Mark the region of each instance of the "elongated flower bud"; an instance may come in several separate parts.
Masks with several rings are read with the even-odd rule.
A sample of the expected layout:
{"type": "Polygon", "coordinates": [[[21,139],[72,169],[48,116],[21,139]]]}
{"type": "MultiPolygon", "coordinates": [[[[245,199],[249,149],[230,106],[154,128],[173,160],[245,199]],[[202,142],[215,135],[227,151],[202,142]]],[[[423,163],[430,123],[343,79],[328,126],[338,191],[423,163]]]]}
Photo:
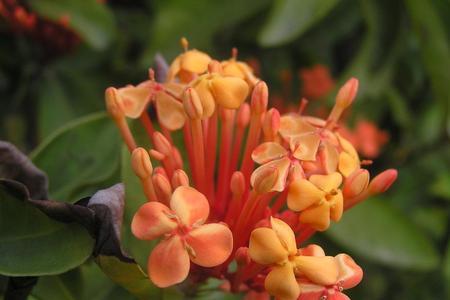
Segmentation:
{"type": "Polygon", "coordinates": [[[167,178],[167,177],[161,174],[155,173],[152,178],[155,191],[158,201],[165,203],[169,203],[170,198],[172,194],[172,188],[170,183],[167,178]]]}
{"type": "Polygon", "coordinates": [[[341,88],[338,93],[336,97],[336,105],[344,109],[351,105],[356,96],[358,90],[359,82],[356,78],[350,78],[341,88]]]}
{"type": "Polygon", "coordinates": [[[202,118],[203,114],[203,108],[202,103],[198,94],[194,88],[187,88],[184,93],[183,96],[183,104],[187,115],[192,119],[198,119],[202,118]]]}
{"type": "Polygon", "coordinates": [[[231,178],[230,184],[230,188],[233,194],[233,195],[240,196],[244,193],[245,189],[245,180],[244,176],[241,171],[237,171],[235,172],[234,172],[231,178]]]}
{"type": "Polygon", "coordinates": [[[250,107],[248,103],[243,103],[240,108],[238,112],[237,119],[237,123],[239,127],[243,128],[247,126],[249,124],[250,120],[250,107]]]}
{"type": "Polygon", "coordinates": [[[278,133],[278,131],[280,127],[280,115],[277,109],[273,108],[271,108],[265,115],[262,128],[263,128],[264,135],[266,139],[266,141],[272,141],[278,133]]]}
{"type": "Polygon", "coordinates": [[[398,174],[398,171],[394,169],[389,169],[379,174],[370,182],[369,187],[369,193],[373,195],[376,194],[382,193],[388,190],[390,186],[394,183],[397,178],[398,174]]]}
{"type": "Polygon", "coordinates": [[[370,176],[368,171],[364,169],[359,169],[355,171],[347,178],[346,177],[343,188],[343,192],[344,198],[352,198],[357,196],[363,192],[367,187],[369,183],[370,176]]]}
{"type": "Polygon", "coordinates": [[[149,155],[147,151],[143,148],[140,147],[133,150],[131,158],[132,167],[135,173],[139,178],[144,179],[149,177],[152,175],[153,169],[149,155]]]}
{"type": "Polygon", "coordinates": [[[251,107],[252,113],[260,114],[266,111],[268,103],[268,89],[267,84],[263,81],[259,81],[256,85],[253,90],[252,96],[251,99],[251,107]]]}
{"type": "Polygon", "coordinates": [[[180,169],[176,169],[172,177],[172,186],[174,189],[180,186],[189,186],[189,178],[187,174],[182,170],[180,169]]]}
{"type": "Polygon", "coordinates": [[[124,118],[124,113],[121,108],[118,102],[117,97],[117,89],[113,87],[110,87],[105,90],[105,97],[106,107],[108,112],[114,119],[123,118],[124,118]]]}
{"type": "Polygon", "coordinates": [[[168,140],[162,133],[158,132],[154,132],[153,137],[154,145],[157,151],[160,152],[166,156],[168,156],[172,155],[172,146],[170,142],[168,140]]]}

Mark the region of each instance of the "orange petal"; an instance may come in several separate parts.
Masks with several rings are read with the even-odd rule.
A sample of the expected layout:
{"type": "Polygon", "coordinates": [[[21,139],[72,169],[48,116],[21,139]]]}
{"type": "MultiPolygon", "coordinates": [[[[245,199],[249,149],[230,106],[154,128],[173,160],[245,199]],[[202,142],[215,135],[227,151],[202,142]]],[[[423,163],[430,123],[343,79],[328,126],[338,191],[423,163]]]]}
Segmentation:
{"type": "Polygon", "coordinates": [[[293,255],[297,253],[297,247],[296,242],[295,235],[293,231],[290,226],[281,220],[276,218],[271,217],[270,220],[272,229],[274,230],[282,244],[287,250],[289,253],[289,255],[293,255]]]}
{"type": "Polygon", "coordinates": [[[300,274],[296,275],[304,275],[306,278],[314,283],[322,285],[332,285],[337,283],[338,279],[339,272],[338,265],[334,257],[328,256],[317,257],[313,256],[296,256],[294,259],[295,269],[297,273],[298,270],[300,274]]]}
{"type": "Polygon", "coordinates": [[[209,87],[209,81],[205,76],[201,76],[197,82],[194,87],[196,91],[199,96],[202,103],[204,117],[211,117],[215,110],[215,101],[213,95],[210,90],[209,87]]]}
{"type": "Polygon", "coordinates": [[[307,209],[301,212],[299,216],[299,220],[301,223],[308,224],[315,229],[319,231],[324,231],[329,227],[330,223],[330,208],[328,202],[324,202],[323,204],[313,207],[307,209]]]}
{"type": "Polygon", "coordinates": [[[314,244],[311,244],[303,248],[301,248],[299,253],[304,256],[325,256],[325,252],[324,252],[323,248],[318,245],[314,244]]]}
{"type": "Polygon", "coordinates": [[[337,135],[339,142],[340,146],[341,144],[342,149],[353,157],[359,160],[358,154],[356,150],[352,144],[346,139],[341,136],[342,135],[337,134],[337,135]]]}
{"type": "Polygon", "coordinates": [[[337,190],[337,195],[333,196],[331,200],[329,200],[330,204],[330,217],[333,221],[337,222],[341,219],[343,212],[343,206],[344,204],[342,192],[339,190],[337,190]]]}
{"type": "Polygon", "coordinates": [[[252,174],[250,179],[252,187],[254,186],[256,178],[258,178],[259,174],[263,172],[265,173],[267,168],[271,169],[276,168],[278,171],[278,177],[276,181],[271,190],[274,191],[281,191],[285,190],[287,177],[289,173],[290,161],[287,157],[283,157],[283,158],[271,161],[257,168],[252,174]]]}
{"type": "Polygon", "coordinates": [[[338,167],[340,172],[346,177],[350,176],[353,172],[360,168],[360,163],[359,159],[352,156],[349,153],[345,152],[341,152],[339,156],[339,163],[338,167]]]}
{"type": "Polygon", "coordinates": [[[149,88],[145,87],[135,87],[130,85],[126,87],[118,89],[118,101],[121,108],[127,117],[132,118],[137,118],[141,115],[150,99],[151,92],[149,88]]]}
{"type": "Polygon", "coordinates": [[[194,49],[192,50],[187,51],[181,55],[181,58],[180,65],[183,70],[194,73],[199,74],[206,72],[208,68],[208,64],[210,63],[211,59],[208,55],[200,51],[194,49]]]}
{"type": "Polygon", "coordinates": [[[287,200],[287,204],[289,208],[294,211],[302,211],[309,207],[318,203],[325,197],[325,193],[322,191],[309,181],[305,179],[294,180],[291,184],[290,182],[287,200]]]}
{"type": "Polygon", "coordinates": [[[150,255],[148,262],[148,273],[151,280],[156,286],[163,288],[182,282],[188,275],[190,267],[190,263],[189,256],[179,236],[174,236],[166,240],[161,241],[153,250],[150,255]]]}
{"type": "Polygon", "coordinates": [[[256,229],[252,231],[250,238],[249,245],[249,254],[252,260],[256,262],[263,265],[269,265],[280,262],[284,260],[288,257],[288,253],[281,243],[277,235],[273,229],[264,227],[256,229]]]}
{"type": "Polygon", "coordinates": [[[299,115],[295,114],[291,114],[289,115],[285,115],[280,118],[280,127],[279,131],[282,136],[286,139],[297,135],[316,131],[316,128],[304,121],[299,115]]]}
{"type": "Polygon", "coordinates": [[[172,209],[180,219],[182,223],[188,226],[192,226],[195,222],[198,226],[202,224],[207,220],[209,213],[209,205],[208,201],[204,195],[195,189],[191,187],[181,186],[176,188],[172,195],[170,202],[170,206],[172,209]]]}
{"type": "Polygon", "coordinates": [[[252,158],[256,163],[261,164],[265,164],[265,163],[273,160],[278,159],[284,156],[288,153],[286,149],[279,144],[274,142],[268,142],[261,144],[253,150],[252,154],[252,158]]]}
{"type": "Polygon", "coordinates": [[[136,213],[133,218],[131,225],[132,232],[138,239],[147,240],[151,240],[170,232],[178,226],[174,219],[168,217],[174,214],[168,207],[158,202],[148,202],[141,206],[136,213]]]}
{"type": "MultiPolygon", "coordinates": [[[[320,300],[321,296],[323,296],[327,289],[327,288],[321,285],[317,285],[312,283],[308,281],[300,281],[299,284],[301,290],[301,294],[298,300],[320,300]]],[[[328,296],[325,300],[329,300],[328,296]]]]}
{"type": "Polygon", "coordinates": [[[296,280],[291,264],[287,263],[282,266],[275,266],[270,272],[267,276],[265,280],[265,287],[266,291],[277,299],[284,300],[296,300],[300,294],[300,288],[296,280]]]}
{"type": "Polygon", "coordinates": [[[332,173],[336,171],[338,166],[339,155],[335,147],[329,143],[327,142],[323,142],[323,147],[320,152],[320,155],[322,160],[323,166],[328,174],[332,173]]]}
{"type": "Polygon", "coordinates": [[[176,75],[179,73],[181,66],[181,59],[179,55],[178,57],[174,59],[174,60],[170,66],[168,71],[166,81],[169,82],[175,79],[176,75]]]}
{"type": "Polygon", "coordinates": [[[310,176],[309,181],[319,188],[320,189],[325,192],[329,192],[335,189],[339,188],[342,182],[342,176],[337,172],[333,172],[333,173],[326,175],[314,175],[310,176]]]}
{"type": "Polygon", "coordinates": [[[168,94],[164,92],[158,92],[155,99],[156,104],[156,108],[159,122],[166,128],[170,130],[175,130],[179,129],[183,126],[185,122],[186,116],[182,103],[176,100],[168,94]]]}
{"type": "Polygon", "coordinates": [[[232,109],[237,109],[244,102],[247,97],[249,92],[249,88],[247,83],[242,79],[235,77],[224,77],[218,76],[213,78],[210,82],[210,88],[213,95],[217,103],[221,106],[225,108],[232,109]]]}
{"type": "Polygon", "coordinates": [[[186,243],[191,247],[193,251],[190,258],[193,263],[205,267],[211,267],[216,266],[224,262],[229,256],[233,248],[233,238],[230,230],[226,225],[215,223],[203,225],[193,230],[186,236],[186,243]]]}
{"type": "Polygon", "coordinates": [[[300,160],[315,161],[318,148],[320,143],[320,139],[319,135],[314,132],[310,132],[312,133],[308,133],[293,137],[290,142],[295,150],[293,154],[294,157],[300,160]]]}
{"type": "Polygon", "coordinates": [[[338,254],[335,258],[337,262],[339,270],[339,277],[338,279],[344,289],[352,288],[360,283],[363,277],[363,271],[360,266],[358,266],[355,262],[349,255],[345,254],[338,254]]]}

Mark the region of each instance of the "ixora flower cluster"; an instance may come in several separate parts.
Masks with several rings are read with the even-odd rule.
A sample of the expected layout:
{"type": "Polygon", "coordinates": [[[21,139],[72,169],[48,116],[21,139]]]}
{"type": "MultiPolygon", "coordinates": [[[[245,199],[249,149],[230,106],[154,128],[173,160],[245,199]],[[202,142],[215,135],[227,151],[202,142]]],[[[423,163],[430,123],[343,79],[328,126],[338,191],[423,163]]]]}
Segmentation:
{"type": "Polygon", "coordinates": [[[165,75],[165,82],[156,82],[153,69],[149,73],[149,79],[139,84],[106,89],[106,102],[108,111],[117,125],[131,153],[132,167],[141,181],[148,202],[137,210],[131,225],[133,234],[140,240],[161,240],[149,255],[148,272],[151,281],[159,287],[167,287],[184,281],[188,277],[192,283],[201,283],[211,276],[224,280],[223,288],[233,292],[246,292],[247,299],[274,296],[278,299],[349,299],[341,292],[358,284],[363,276],[362,270],[349,255],[326,256],[321,246],[304,244],[315,232],[328,230],[331,221],[338,222],[345,211],[370,196],[386,191],[398,176],[396,170],[386,170],[371,180],[368,171],[362,168],[368,161],[362,160],[350,142],[337,133],[337,123],[344,110],[350,106],[357,92],[359,82],[352,77],[338,92],[335,104],[326,120],[304,115],[306,101],[302,101],[298,112],[281,116],[276,109],[268,109],[268,86],[256,77],[248,65],[237,60],[237,51],[233,50],[231,59],[220,62],[197,50],[188,48],[187,40],[182,39],[184,50],[161,75],[165,75]],[[139,119],[148,134],[151,145],[150,149],[138,148],[126,118],[139,119]],[[183,135],[184,145],[174,144],[175,134],[183,135]]]}

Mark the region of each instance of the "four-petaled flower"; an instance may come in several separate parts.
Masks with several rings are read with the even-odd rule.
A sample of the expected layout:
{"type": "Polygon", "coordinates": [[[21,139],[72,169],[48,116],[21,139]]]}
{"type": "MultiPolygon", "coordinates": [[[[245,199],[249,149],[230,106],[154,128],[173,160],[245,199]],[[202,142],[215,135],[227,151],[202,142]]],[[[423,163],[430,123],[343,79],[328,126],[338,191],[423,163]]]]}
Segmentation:
{"type": "Polygon", "coordinates": [[[299,219],[301,223],[308,224],[316,230],[323,231],[329,227],[330,223],[330,219],[337,222],[342,217],[343,211],[343,195],[339,188],[342,182],[342,176],[337,172],[327,175],[311,175],[309,180],[303,179],[296,180],[290,184],[287,202],[288,208],[294,211],[300,212],[299,219]]]}
{"type": "Polygon", "coordinates": [[[328,256],[310,256],[302,255],[297,249],[294,232],[287,224],[280,220],[275,218],[271,218],[271,228],[261,227],[254,230],[251,234],[249,246],[249,254],[252,260],[259,264],[272,267],[265,280],[265,288],[267,292],[281,300],[297,299],[299,295],[304,293],[297,281],[298,278],[307,278],[309,282],[322,286],[328,286],[337,283],[339,272],[338,265],[334,257],[328,256]]]}
{"type": "Polygon", "coordinates": [[[148,273],[153,283],[160,287],[166,287],[183,281],[188,275],[190,267],[190,261],[202,267],[213,267],[221,264],[230,256],[233,246],[232,232],[225,224],[216,223],[204,224],[209,214],[209,205],[205,196],[193,188],[180,185],[173,193],[170,202],[170,208],[159,202],[149,202],[140,207],[133,219],[131,226],[133,234],[139,239],[152,240],[162,236],[166,237],[151,251],[148,263],[148,273]]]}

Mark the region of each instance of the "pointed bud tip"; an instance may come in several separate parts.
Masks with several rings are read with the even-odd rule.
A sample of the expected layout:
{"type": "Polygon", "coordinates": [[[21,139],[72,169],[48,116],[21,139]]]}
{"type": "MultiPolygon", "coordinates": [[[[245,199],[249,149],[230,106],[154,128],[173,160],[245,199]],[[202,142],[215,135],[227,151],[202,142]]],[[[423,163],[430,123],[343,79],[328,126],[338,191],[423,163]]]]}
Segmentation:
{"type": "Polygon", "coordinates": [[[237,196],[239,196],[243,194],[245,190],[245,178],[242,172],[238,171],[237,171],[233,173],[233,174],[230,181],[230,188],[233,194],[237,196]]]}
{"type": "Polygon", "coordinates": [[[151,176],[153,172],[153,169],[150,158],[148,152],[143,148],[139,147],[135,149],[134,149],[132,153],[131,158],[132,167],[135,173],[139,178],[143,179],[147,178],[151,176]]]}
{"type": "Polygon", "coordinates": [[[203,108],[202,103],[199,96],[197,92],[194,88],[190,87],[185,90],[185,91],[183,95],[183,104],[187,115],[192,119],[200,119],[203,115],[203,108]]]}
{"type": "Polygon", "coordinates": [[[267,84],[263,81],[259,81],[255,86],[252,93],[251,100],[251,104],[252,112],[260,114],[266,111],[268,103],[268,94],[269,96],[268,88],[267,84]]]}
{"type": "Polygon", "coordinates": [[[389,169],[384,171],[378,175],[371,181],[369,185],[369,189],[371,194],[377,194],[382,193],[388,190],[390,187],[396,180],[398,176],[398,171],[395,169],[389,169]]]}
{"type": "Polygon", "coordinates": [[[116,88],[112,87],[108,87],[105,91],[105,101],[107,110],[110,115],[114,118],[123,118],[125,115],[117,100],[117,94],[118,92],[116,88]]]}
{"type": "Polygon", "coordinates": [[[352,77],[341,87],[336,97],[336,105],[342,108],[346,108],[351,105],[355,98],[357,93],[359,84],[359,80],[353,77],[352,77]]]}

